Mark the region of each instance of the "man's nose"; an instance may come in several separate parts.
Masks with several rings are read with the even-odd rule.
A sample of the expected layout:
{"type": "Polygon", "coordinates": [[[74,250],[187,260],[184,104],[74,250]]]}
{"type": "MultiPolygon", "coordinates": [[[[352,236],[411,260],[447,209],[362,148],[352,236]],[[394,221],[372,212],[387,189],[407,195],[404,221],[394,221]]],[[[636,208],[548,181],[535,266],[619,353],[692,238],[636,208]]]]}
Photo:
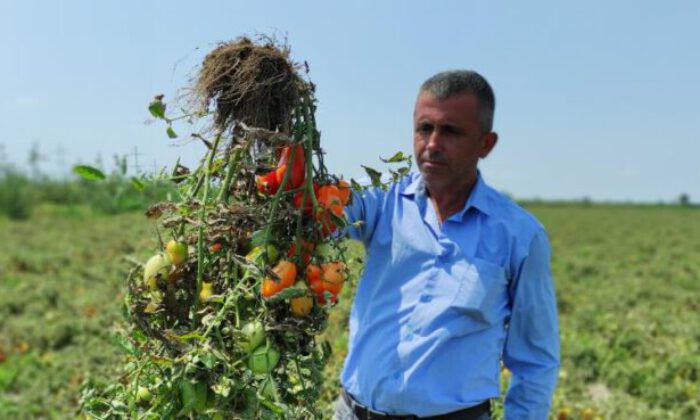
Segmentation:
{"type": "Polygon", "coordinates": [[[442,134],[440,130],[436,129],[430,133],[426,146],[429,150],[440,150],[442,146],[442,134]]]}

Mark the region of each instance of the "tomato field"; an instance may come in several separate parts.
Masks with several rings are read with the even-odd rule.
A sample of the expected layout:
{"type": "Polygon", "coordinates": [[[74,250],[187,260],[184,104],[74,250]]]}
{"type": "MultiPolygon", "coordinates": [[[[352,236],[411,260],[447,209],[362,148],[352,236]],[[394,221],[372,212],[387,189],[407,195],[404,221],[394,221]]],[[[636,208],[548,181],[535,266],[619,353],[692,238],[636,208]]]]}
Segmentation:
{"type": "MultiPolygon", "coordinates": [[[[700,217],[697,209],[670,206],[557,205],[535,204],[527,206],[547,226],[553,249],[553,273],[556,284],[560,317],[563,361],[551,418],[581,418],[690,419],[700,417],[700,319],[697,315],[700,303],[700,217]]],[[[2,418],[63,418],[80,416],[81,388],[86,384],[105,384],[119,377],[125,355],[115,338],[115,331],[124,325],[123,309],[126,290],[125,278],[134,261],[145,262],[155,248],[154,222],[139,213],[108,215],[96,213],[87,208],[50,205],[39,207],[28,221],[0,218],[0,414],[2,418]]],[[[338,389],[338,373],[345,355],[347,318],[354,287],[345,287],[321,338],[329,341],[333,353],[324,373],[324,388],[316,405],[327,418],[338,389]]],[[[353,286],[361,268],[362,248],[351,242],[349,263],[351,275],[347,286],[353,286]]],[[[503,371],[503,385],[508,381],[508,371],[503,371]]]]}

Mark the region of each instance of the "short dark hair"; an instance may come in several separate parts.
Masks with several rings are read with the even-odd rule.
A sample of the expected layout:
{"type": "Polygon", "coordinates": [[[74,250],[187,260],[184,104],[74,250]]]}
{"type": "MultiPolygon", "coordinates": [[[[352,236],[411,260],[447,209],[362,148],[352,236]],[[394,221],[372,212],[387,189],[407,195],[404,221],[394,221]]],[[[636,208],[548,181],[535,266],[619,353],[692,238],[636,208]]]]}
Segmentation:
{"type": "Polygon", "coordinates": [[[441,101],[462,94],[474,94],[477,100],[480,122],[484,132],[491,132],[493,127],[493,122],[495,106],[495,97],[491,87],[484,77],[472,70],[452,70],[438,73],[429,78],[421,85],[420,92],[426,92],[431,94],[437,99],[441,101]]]}

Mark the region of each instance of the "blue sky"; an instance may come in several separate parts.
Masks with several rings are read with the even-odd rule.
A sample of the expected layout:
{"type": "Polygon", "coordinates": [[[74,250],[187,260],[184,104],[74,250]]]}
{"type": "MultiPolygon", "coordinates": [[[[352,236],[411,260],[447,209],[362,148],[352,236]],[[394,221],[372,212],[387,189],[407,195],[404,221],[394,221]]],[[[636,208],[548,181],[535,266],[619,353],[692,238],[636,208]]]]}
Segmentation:
{"type": "Polygon", "coordinates": [[[93,163],[99,154],[107,165],[115,154],[129,154],[137,148],[142,169],[173,164],[179,155],[185,163],[194,163],[204,152],[198,144],[174,145],[160,124],[148,124],[147,102],[157,93],[172,98],[186,83],[188,75],[215,44],[245,34],[286,34],[295,60],[309,62],[319,101],[318,120],[330,170],[349,176],[362,176],[361,164],[380,167],[378,156],[388,156],[399,150],[412,152],[411,116],[418,85],[433,73],[450,68],[475,68],[491,82],[497,97],[495,129],[501,137],[494,153],[480,164],[487,182],[520,198],[571,199],[587,196],[597,200],[670,201],[685,193],[700,202],[700,53],[700,1],[593,1],[581,2],[541,1],[356,1],[352,2],[312,1],[148,1],[79,1],[25,2],[0,0],[0,142],[6,159],[23,166],[34,142],[47,159],[42,165],[47,172],[62,174],[75,162],[93,163]]]}

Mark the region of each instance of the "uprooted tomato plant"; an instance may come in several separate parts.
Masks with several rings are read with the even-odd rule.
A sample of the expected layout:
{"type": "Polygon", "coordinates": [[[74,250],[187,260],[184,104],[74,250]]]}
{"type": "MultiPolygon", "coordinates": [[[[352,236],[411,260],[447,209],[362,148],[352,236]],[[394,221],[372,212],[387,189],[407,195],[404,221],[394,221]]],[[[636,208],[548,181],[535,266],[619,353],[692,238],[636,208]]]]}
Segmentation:
{"type": "MultiPolygon", "coordinates": [[[[177,138],[173,123],[182,119],[203,130],[192,132],[191,139],[205,143],[207,151],[198,168],[191,169],[177,163],[168,178],[178,186],[180,200],[155,204],[145,214],[157,223],[160,246],[147,261],[135,265],[128,276],[125,309],[127,323],[116,337],[127,354],[122,376],[106,387],[85,385],[81,401],[84,413],[95,418],[318,418],[316,403],[323,380],[321,370],[330,354],[330,345],[317,342],[348,275],[342,234],[347,223],[343,211],[357,185],[329,174],[324,164],[319,132],[316,128],[314,86],[298,74],[299,67],[290,61],[288,49],[269,40],[259,43],[243,38],[221,45],[206,56],[193,90],[198,100],[192,110],[182,109],[182,115],[171,115],[161,94],[148,105],[151,116],[165,123],[167,136],[177,138]]],[[[389,161],[408,160],[399,154],[389,161]]]]}

